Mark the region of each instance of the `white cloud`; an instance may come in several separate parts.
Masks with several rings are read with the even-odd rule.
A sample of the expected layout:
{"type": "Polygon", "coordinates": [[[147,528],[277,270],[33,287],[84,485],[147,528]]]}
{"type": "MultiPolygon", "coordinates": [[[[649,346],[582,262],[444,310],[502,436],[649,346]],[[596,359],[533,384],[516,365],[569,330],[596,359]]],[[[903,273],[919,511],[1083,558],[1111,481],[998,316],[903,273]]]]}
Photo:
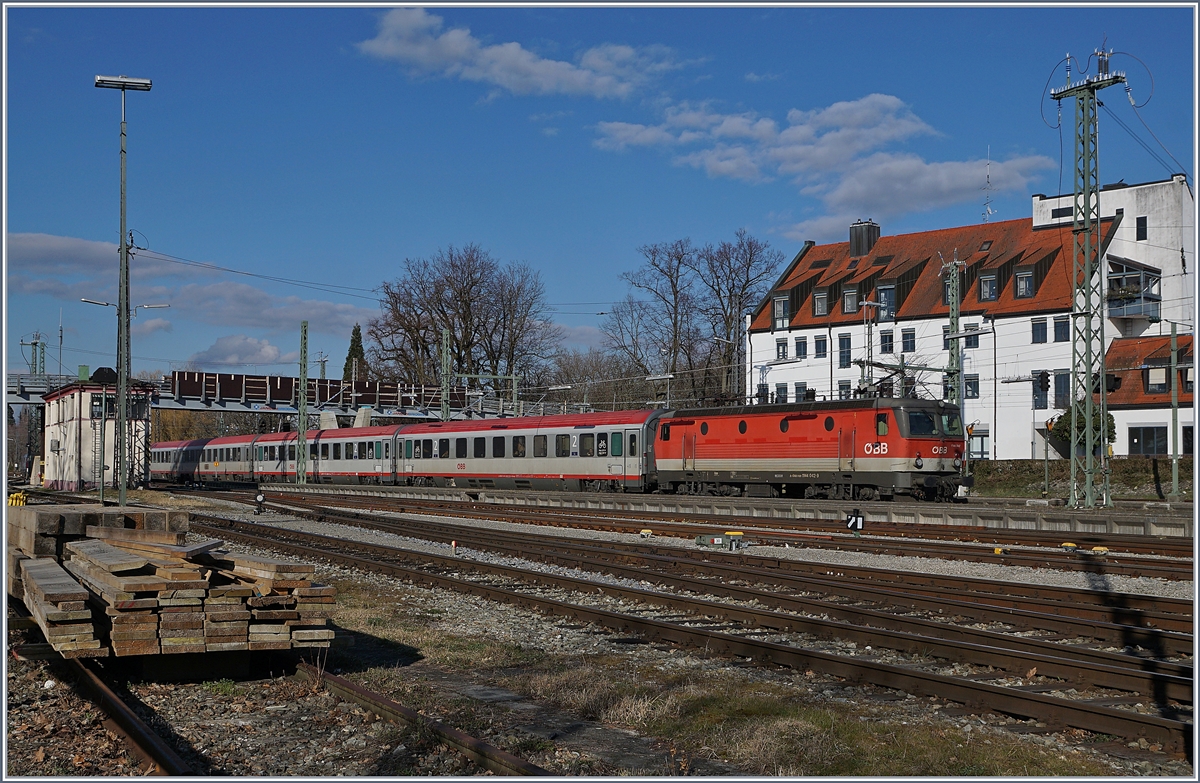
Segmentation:
{"type": "MultiPolygon", "coordinates": [[[[886,219],[915,211],[939,208],[977,198],[985,176],[985,160],[928,161],[917,155],[892,149],[917,137],[940,135],[896,96],[873,94],[809,111],[791,109],[782,128],[775,121],[752,112],[724,113],[714,110],[709,103],[681,103],[664,106],[661,123],[652,125],[612,121],[597,123],[596,147],[619,152],[635,145],[673,151],[672,163],[702,169],[710,178],[724,177],[751,182],[767,181],[778,176],[788,176],[801,193],[824,203],[826,213],[787,228],[789,238],[840,239],[851,221],[866,216],[886,219]]],[[[1037,173],[1054,165],[1045,156],[1023,156],[992,162],[992,188],[997,191],[1024,191],[1037,173]]]]}
{"type": "Polygon", "coordinates": [[[542,134],[549,137],[553,137],[558,135],[560,129],[556,127],[546,127],[541,130],[542,134]]]}
{"type": "Polygon", "coordinates": [[[349,334],[355,323],[363,324],[378,314],[378,310],[357,305],[309,299],[292,296],[277,296],[250,285],[239,283],[222,283],[209,285],[189,284],[175,291],[173,307],[195,320],[225,326],[291,331],[299,332],[299,325],[302,320],[309,320],[311,330],[330,333],[349,334]]]}
{"type": "Polygon", "coordinates": [[[577,348],[585,350],[589,348],[602,348],[606,346],[607,336],[596,327],[586,325],[574,326],[567,326],[560,324],[555,324],[562,336],[561,345],[570,348],[577,348]]]}
{"type": "MultiPolygon", "coordinates": [[[[36,272],[41,274],[70,275],[94,279],[115,290],[119,264],[118,245],[113,243],[38,233],[11,233],[6,236],[6,251],[10,272],[36,272]]],[[[170,276],[211,276],[214,271],[178,264],[135,249],[131,251],[130,264],[131,280],[170,276]]],[[[101,293],[93,289],[93,298],[101,293]]]]}
{"type": "Polygon", "coordinates": [[[298,352],[285,353],[265,339],[256,339],[243,334],[220,337],[212,346],[189,357],[188,362],[197,366],[264,365],[285,363],[298,360],[298,352]]]}
{"type": "Polygon", "coordinates": [[[780,78],[780,74],[773,73],[759,74],[752,72],[748,72],[744,75],[744,79],[749,82],[756,83],[766,81],[773,81],[780,78]]]}
{"type": "Polygon", "coordinates": [[[659,46],[637,48],[625,45],[603,44],[580,53],[575,63],[541,57],[515,42],[487,45],[462,27],[445,30],[442,18],[419,8],[393,9],[381,17],[377,37],[357,44],[360,50],[372,56],[401,63],[414,74],[428,74],[489,84],[517,95],[580,95],[601,98],[624,98],[659,74],[678,67],[669,49],[659,46]]]}
{"type": "Polygon", "coordinates": [[[173,331],[173,325],[171,321],[161,318],[154,318],[146,320],[138,319],[132,325],[130,331],[133,336],[147,336],[159,332],[169,332],[173,331]]]}

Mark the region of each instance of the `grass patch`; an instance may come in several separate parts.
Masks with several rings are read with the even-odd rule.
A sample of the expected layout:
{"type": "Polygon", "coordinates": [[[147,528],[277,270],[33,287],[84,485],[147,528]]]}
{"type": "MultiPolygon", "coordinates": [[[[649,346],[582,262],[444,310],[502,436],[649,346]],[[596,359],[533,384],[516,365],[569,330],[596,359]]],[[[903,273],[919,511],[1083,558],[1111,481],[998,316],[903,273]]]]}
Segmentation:
{"type": "Polygon", "coordinates": [[[752,775],[805,776],[936,776],[1109,774],[1109,770],[1075,755],[1059,757],[1013,736],[964,732],[952,727],[915,724],[888,705],[869,705],[856,711],[844,704],[813,702],[811,695],[791,686],[748,682],[746,678],[726,672],[664,671],[647,666],[635,674],[613,672],[612,661],[600,659],[565,661],[505,680],[504,684],[594,720],[627,727],[652,736],[671,738],[682,768],[688,756],[707,756],[733,763],[752,775]]]}
{"type": "MultiPolygon", "coordinates": [[[[1041,498],[1045,480],[1045,466],[1042,460],[983,460],[971,462],[971,469],[976,481],[972,494],[984,497],[1020,497],[1041,498]]],[[[1110,461],[1112,471],[1110,484],[1114,496],[1127,499],[1162,500],[1171,490],[1171,458],[1154,459],[1136,458],[1116,458],[1110,461]]],[[[1070,491],[1070,460],[1053,460],[1049,461],[1050,497],[1066,498],[1070,491]]],[[[1179,462],[1180,494],[1186,500],[1191,500],[1193,492],[1192,472],[1193,457],[1181,457],[1179,462]]]]}
{"type": "Polygon", "coordinates": [[[225,696],[234,696],[238,691],[238,687],[232,679],[225,678],[220,680],[212,681],[207,681],[202,683],[202,687],[215,694],[225,696]]]}

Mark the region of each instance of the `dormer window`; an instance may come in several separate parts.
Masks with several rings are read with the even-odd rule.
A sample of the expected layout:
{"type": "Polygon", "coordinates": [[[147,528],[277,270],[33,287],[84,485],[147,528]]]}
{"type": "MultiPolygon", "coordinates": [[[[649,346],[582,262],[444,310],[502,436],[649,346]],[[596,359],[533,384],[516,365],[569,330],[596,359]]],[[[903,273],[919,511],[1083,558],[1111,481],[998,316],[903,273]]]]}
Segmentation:
{"type": "Polygon", "coordinates": [[[1017,298],[1030,298],[1034,297],[1033,272],[1020,272],[1015,275],[1014,282],[1014,296],[1017,298]]]}
{"type": "Polygon", "coordinates": [[[991,275],[981,276],[979,282],[979,301],[995,301],[997,298],[997,278],[995,274],[989,274],[991,275]]]}
{"type": "Polygon", "coordinates": [[[857,312],[858,308],[857,292],[855,287],[851,287],[843,290],[842,300],[842,313],[849,314],[857,312]]]}
{"type": "Polygon", "coordinates": [[[789,300],[785,297],[781,297],[773,300],[773,328],[777,330],[783,329],[787,329],[789,325],[789,300]]]}
{"type": "Polygon", "coordinates": [[[814,316],[824,316],[828,315],[827,291],[819,291],[813,293],[813,312],[814,316]]]}

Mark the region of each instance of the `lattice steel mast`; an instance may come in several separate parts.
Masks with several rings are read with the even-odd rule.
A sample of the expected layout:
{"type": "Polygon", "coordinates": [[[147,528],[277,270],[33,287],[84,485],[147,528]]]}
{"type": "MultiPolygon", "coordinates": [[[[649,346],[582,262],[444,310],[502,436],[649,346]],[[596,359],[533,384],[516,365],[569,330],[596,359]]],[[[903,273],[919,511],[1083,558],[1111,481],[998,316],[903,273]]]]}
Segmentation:
{"type": "Polygon", "coordinates": [[[1097,133],[1097,90],[1127,81],[1124,73],[1109,73],[1109,52],[1097,49],[1098,72],[1073,85],[1070,80],[1070,55],[1067,59],[1067,85],[1051,92],[1052,99],[1074,98],[1076,119],[1073,212],[1073,271],[1071,413],[1071,507],[1112,506],[1107,448],[1107,412],[1105,378],[1105,304],[1103,296],[1103,270],[1100,263],[1098,154],[1097,133]]]}

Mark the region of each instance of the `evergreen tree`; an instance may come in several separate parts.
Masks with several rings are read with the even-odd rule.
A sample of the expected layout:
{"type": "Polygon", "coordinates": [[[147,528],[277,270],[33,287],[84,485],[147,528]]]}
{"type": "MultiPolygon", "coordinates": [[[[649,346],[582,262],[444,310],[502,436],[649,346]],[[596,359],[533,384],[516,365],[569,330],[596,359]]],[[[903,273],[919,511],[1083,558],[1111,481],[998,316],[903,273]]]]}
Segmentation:
{"type": "Polygon", "coordinates": [[[367,380],[367,367],[360,325],[356,323],[351,334],[350,344],[343,371],[343,380],[348,381],[367,380]],[[355,374],[354,367],[357,358],[357,374],[355,374]]]}

